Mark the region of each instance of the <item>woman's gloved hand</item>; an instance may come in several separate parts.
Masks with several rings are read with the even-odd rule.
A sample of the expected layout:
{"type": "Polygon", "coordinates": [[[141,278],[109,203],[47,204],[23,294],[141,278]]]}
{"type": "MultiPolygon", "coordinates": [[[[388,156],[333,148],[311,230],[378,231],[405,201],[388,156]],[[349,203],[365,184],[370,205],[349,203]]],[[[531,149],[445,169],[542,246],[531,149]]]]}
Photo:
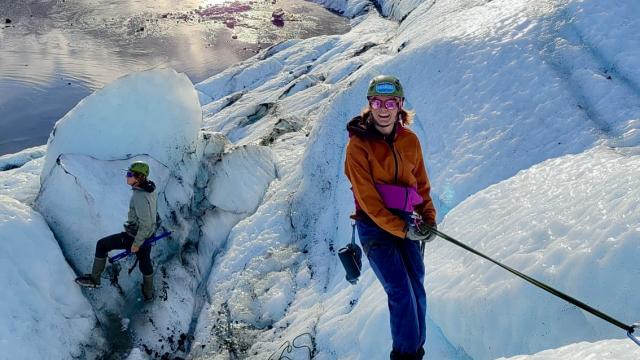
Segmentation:
{"type": "Polygon", "coordinates": [[[416,221],[410,225],[407,231],[406,238],[410,240],[428,242],[432,241],[436,238],[436,234],[430,231],[429,228],[437,229],[437,225],[435,224],[428,226],[422,221],[416,221]]]}

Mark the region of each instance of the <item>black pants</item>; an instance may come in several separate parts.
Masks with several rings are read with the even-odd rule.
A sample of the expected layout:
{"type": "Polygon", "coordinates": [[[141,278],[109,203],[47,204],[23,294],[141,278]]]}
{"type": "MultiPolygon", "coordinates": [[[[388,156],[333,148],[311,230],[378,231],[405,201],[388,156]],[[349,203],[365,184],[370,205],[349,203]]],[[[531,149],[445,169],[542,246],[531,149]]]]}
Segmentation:
{"type": "MultiPolygon", "coordinates": [[[[99,258],[106,258],[109,251],[117,249],[130,250],[135,238],[125,232],[121,233],[115,234],[102,238],[97,242],[95,256],[99,258]]],[[[139,269],[143,275],[153,275],[153,268],[150,257],[151,246],[142,246],[136,254],[139,261],[139,269]]]]}

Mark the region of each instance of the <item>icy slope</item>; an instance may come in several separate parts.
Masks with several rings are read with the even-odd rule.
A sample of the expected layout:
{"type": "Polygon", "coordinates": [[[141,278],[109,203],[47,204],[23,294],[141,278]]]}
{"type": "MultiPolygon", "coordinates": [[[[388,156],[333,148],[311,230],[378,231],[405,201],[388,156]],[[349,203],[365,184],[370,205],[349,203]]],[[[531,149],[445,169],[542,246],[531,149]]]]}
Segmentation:
{"type": "MultiPolygon", "coordinates": [[[[557,349],[543,351],[530,356],[524,355],[508,358],[508,360],[555,360],[559,359],[566,360],[582,360],[586,359],[609,360],[634,360],[640,358],[640,349],[634,344],[628,340],[608,340],[591,343],[583,342],[573,344],[557,349]]],[[[504,357],[498,360],[506,360],[504,357]]]]}
{"type": "MultiPolygon", "coordinates": [[[[384,293],[365,297],[371,274],[366,269],[362,286],[351,287],[345,283],[334,251],[349,239],[348,215],[353,205],[342,170],[343,152],[346,141],[345,122],[365,107],[364,94],[368,80],[377,73],[394,73],[405,83],[408,106],[418,112],[414,129],[421,137],[440,217],[467,197],[547,159],[585,151],[602,142],[616,147],[636,145],[640,100],[630,67],[619,68],[598,53],[597,48],[638,41],[637,6],[631,0],[620,4],[621,10],[602,12],[605,1],[452,1],[420,4],[397,26],[372,14],[357,20],[350,34],[283,43],[260,54],[261,63],[244,62],[196,86],[213,100],[204,106],[206,127],[222,132],[238,143],[259,142],[272,145],[281,176],[273,182],[258,212],[232,230],[227,248],[216,259],[209,289],[211,307],[201,314],[193,353],[200,358],[225,358],[227,352],[258,359],[276,354],[280,345],[310,335],[317,358],[385,358],[386,351],[370,352],[371,343],[386,349],[390,341],[388,333],[370,334],[371,328],[381,329],[384,321],[366,320],[384,316],[384,293]],[[601,40],[604,32],[612,37],[587,44],[580,36],[601,40]],[[596,25],[605,22],[621,30],[612,32],[596,25]],[[600,101],[590,90],[595,88],[610,101],[600,101]]],[[[455,350],[458,346],[481,359],[491,351],[530,352],[578,340],[611,337],[612,333],[587,327],[575,333],[560,334],[546,342],[534,337],[497,350],[467,335],[477,323],[469,321],[457,335],[440,336],[434,327],[427,352],[442,350],[443,358],[465,358],[464,352],[455,350]]],[[[511,328],[493,328],[486,336],[498,339],[511,337],[511,328]]],[[[484,313],[461,301],[459,305],[476,317],[481,319],[484,313]]],[[[434,314],[444,305],[437,296],[429,302],[434,314]]],[[[454,285],[458,277],[445,277],[437,281],[454,285]]],[[[632,53],[625,45],[618,46],[621,52],[632,53]]],[[[581,319],[567,327],[579,327],[581,319]]],[[[538,322],[536,331],[545,331],[538,322]]]]}
{"type": "MultiPolygon", "coordinates": [[[[640,151],[617,151],[601,146],[580,154],[549,160],[520,173],[514,177],[473,195],[449,213],[441,225],[443,231],[463,241],[474,248],[561,290],[627,323],[640,319],[640,313],[635,296],[638,290],[636,277],[640,271],[638,239],[640,232],[640,151]]],[[[441,327],[448,339],[462,346],[475,359],[489,359],[521,353],[530,353],[575,342],[618,337],[623,337],[624,331],[536,288],[495,266],[444,241],[430,244],[427,258],[428,288],[431,316],[441,327]]]]}
{"type": "Polygon", "coordinates": [[[429,167],[442,214],[471,194],[547,158],[582,151],[601,139],[608,139],[614,145],[632,145],[638,142],[636,127],[640,101],[635,83],[610,72],[623,73],[609,62],[592,54],[593,50],[575,39],[576,28],[585,28],[584,33],[598,32],[597,27],[573,21],[575,12],[586,18],[603,18],[622,29],[613,33],[607,44],[640,40],[633,29],[640,28],[633,16],[635,5],[628,1],[619,6],[628,8],[626,13],[591,14],[583,3],[570,3],[571,7],[560,2],[500,1],[485,2],[453,1],[433,4],[422,4],[396,29],[392,23],[380,19],[365,21],[348,34],[338,37],[319,38],[279,45],[263,53],[264,61],[237,66],[216,77],[199,84],[198,88],[212,96],[216,102],[205,106],[205,126],[227,134],[234,142],[269,141],[274,124],[285,121],[298,128],[316,120],[319,111],[332,111],[331,136],[337,137],[346,118],[356,114],[364,104],[357,101],[369,76],[379,72],[392,72],[401,77],[408,91],[407,104],[417,112],[418,121],[414,128],[424,139],[423,149],[430,159],[429,167]],[[587,93],[595,88],[610,101],[602,101],[587,93]],[[340,103],[342,95],[349,99],[340,103]]]}
{"type": "MultiPolygon", "coordinates": [[[[95,311],[106,339],[110,356],[120,356],[134,344],[148,343],[146,350],[162,353],[163,344],[158,342],[187,331],[191,318],[188,308],[194,304],[193,295],[198,282],[193,265],[182,264],[179,255],[193,226],[189,220],[196,175],[199,168],[205,143],[200,135],[201,113],[196,91],[186,76],[170,69],[148,71],[124,77],[87,97],[58,122],[50,138],[41,178],[41,187],[35,204],[53,231],[68,262],[79,275],[90,271],[97,240],[107,235],[123,231],[122,225],[126,218],[131,189],[125,183],[124,171],[132,161],[141,160],[149,163],[158,194],[158,213],[164,227],[173,231],[172,237],[159,243],[154,249],[156,291],[159,299],[164,299],[144,308],[139,298],[140,273],[136,271],[129,276],[123,270],[118,279],[118,287],[110,286],[108,274],[116,268],[110,265],[103,277],[103,287],[86,293],[95,311]]],[[[133,263],[124,260],[122,266],[127,270],[133,263]]]]}
{"type": "Polygon", "coordinates": [[[1,350],[0,359],[62,359],[90,357],[91,352],[86,353],[84,346],[90,344],[92,335],[100,332],[94,329],[96,322],[90,305],[73,281],[75,276],[66,262],[48,226],[39,214],[17,201],[4,195],[0,195],[0,275],[0,286],[3,290],[2,301],[0,308],[0,345],[1,350]]]}
{"type": "Polygon", "coordinates": [[[126,217],[131,189],[126,184],[123,170],[133,161],[142,160],[148,163],[158,196],[158,211],[162,228],[173,231],[171,237],[156,244],[152,253],[155,268],[156,302],[143,306],[140,297],[140,275],[138,270],[129,275],[117,268],[129,269],[133,262],[132,258],[122,261],[120,266],[109,265],[103,277],[103,287],[87,293],[107,341],[107,356],[124,357],[133,347],[153,356],[185,355],[188,345],[185,341],[192,325],[193,312],[199,312],[202,302],[201,290],[209,275],[213,255],[219,251],[232,227],[255,210],[261,202],[265,189],[277,174],[269,148],[256,145],[233,147],[223,135],[200,130],[202,115],[194,87],[185,76],[170,70],[153,70],[124,77],[93,94],[78,105],[58,123],[48,145],[47,160],[54,159],[49,168],[43,168],[42,182],[36,204],[55,234],[65,256],[77,274],[89,272],[97,240],[107,235],[123,231],[122,225],[126,217]],[[116,284],[112,275],[119,272],[116,284]]]}
{"type": "MultiPolygon", "coordinates": [[[[154,251],[160,300],[147,308],[137,303],[137,272],[120,280],[126,296],[122,297],[110,286],[88,295],[112,349],[137,359],[165,354],[211,359],[280,357],[292,349],[301,359],[386,359],[390,343],[384,293],[366,264],[360,284],[348,286],[334,252],[351,238],[348,215],[354,206],[342,169],[347,121],[366,105],[364,94],[369,78],[382,72],[398,75],[405,86],[407,106],[418,113],[413,128],[421,138],[440,218],[453,209],[442,228],[537,275],[627,321],[637,320],[630,299],[638,289],[615,263],[634,268],[626,254],[637,255],[628,238],[638,223],[630,202],[620,217],[613,214],[624,198],[620,192],[601,190],[601,180],[612,186],[636,186],[623,170],[635,175],[638,156],[620,149],[639,145],[640,96],[636,55],[640,37],[640,10],[633,0],[619,2],[612,8],[606,0],[504,1],[455,0],[442,2],[379,1],[387,20],[373,12],[353,20],[354,29],[347,34],[284,42],[196,86],[168,69],[122,79],[85,100],[59,123],[49,143],[38,206],[77,271],[86,271],[96,238],[119,229],[128,193],[119,169],[138,157],[150,161],[161,193],[160,212],[164,224],[177,234],[154,251]],[[534,209],[513,205],[508,190],[546,208],[536,219],[534,209]],[[571,184],[571,176],[593,185],[583,189],[550,180],[550,171],[565,171],[563,181],[571,184]],[[469,207],[513,206],[499,217],[469,207]],[[477,229],[469,234],[457,232],[471,226],[466,219],[473,219],[477,229]],[[611,289],[609,299],[594,293],[600,288],[611,289]],[[606,210],[609,222],[602,222],[601,210],[606,210]]],[[[438,241],[428,256],[429,330],[427,353],[435,359],[481,359],[530,353],[574,342],[622,336],[605,324],[509,278],[464,254],[451,258],[454,250],[438,241]],[[464,268],[477,272],[472,278],[461,274],[464,268]],[[562,318],[562,329],[548,326],[562,318]],[[506,295],[525,299],[509,303],[506,295]]],[[[30,202],[37,159],[1,178],[8,195],[30,202]]],[[[367,6],[361,1],[331,1],[332,6],[355,16],[367,6]]],[[[601,347],[576,347],[555,350],[564,355],[573,351],[606,351],[601,347]]]]}

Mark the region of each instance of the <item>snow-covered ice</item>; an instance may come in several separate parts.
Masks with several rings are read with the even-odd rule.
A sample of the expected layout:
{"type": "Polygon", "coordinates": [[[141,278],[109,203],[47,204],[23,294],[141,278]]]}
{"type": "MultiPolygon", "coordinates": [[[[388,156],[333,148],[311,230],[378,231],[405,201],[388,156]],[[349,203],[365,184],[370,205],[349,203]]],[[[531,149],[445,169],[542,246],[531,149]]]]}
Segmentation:
{"type": "Polygon", "coordinates": [[[633,343],[625,339],[618,339],[614,340],[605,340],[592,343],[585,342],[581,342],[569,345],[556,349],[542,351],[533,355],[522,355],[509,358],[501,358],[497,360],[555,360],[559,359],[566,360],[583,360],[587,359],[608,360],[634,360],[640,358],[640,349],[633,343]]]}
{"type": "Polygon", "coordinates": [[[83,348],[101,333],[95,330],[96,321],[89,303],[73,282],[75,275],[66,262],[55,239],[42,217],[34,210],[16,200],[4,195],[0,195],[0,275],[0,286],[3,290],[2,301],[0,308],[0,346],[1,350],[0,359],[63,359],[91,357],[83,348]]]}
{"type": "Polygon", "coordinates": [[[156,184],[159,200],[159,213],[164,225],[173,227],[175,240],[185,236],[189,229],[179,229],[182,208],[189,206],[193,196],[193,185],[203,149],[199,131],[202,117],[196,92],[187,77],[172,70],[159,70],[148,71],[124,77],[87,97],[58,122],[50,138],[41,178],[42,187],[37,200],[37,205],[62,243],[66,254],[78,270],[87,268],[96,240],[103,236],[120,231],[126,215],[130,191],[125,181],[124,171],[132,161],[141,160],[148,162],[151,169],[150,177],[156,184]]]}
{"type": "MultiPolygon", "coordinates": [[[[157,301],[147,307],[141,304],[139,289],[140,277],[137,271],[128,276],[123,270],[118,278],[118,288],[109,285],[115,266],[109,266],[103,277],[103,287],[87,294],[96,310],[96,315],[106,329],[112,353],[121,356],[132,346],[156,354],[187,352],[184,338],[192,325],[192,311],[200,311],[199,285],[208,277],[213,255],[219,252],[233,226],[257,208],[269,184],[277,175],[270,148],[258,145],[234,146],[221,134],[200,131],[202,116],[199,106],[194,109],[191,105],[198,101],[193,86],[171,70],[154,70],[128,76],[117,81],[87,98],[59,122],[49,142],[47,159],[56,158],[49,169],[44,163],[42,182],[36,203],[58,240],[65,256],[77,273],[88,272],[91,267],[96,241],[104,236],[122,231],[122,224],[126,218],[131,189],[126,184],[123,170],[133,161],[143,160],[150,165],[150,179],[155,182],[158,195],[158,212],[163,228],[173,231],[170,238],[160,241],[153,249],[157,301]],[[83,143],[82,136],[89,135],[87,121],[94,132],[103,136],[83,143]],[[87,115],[102,111],[110,121],[96,122],[87,115]],[[152,106],[159,99],[169,99],[176,107],[152,106]],[[146,98],[149,106],[137,107],[128,102],[146,98]],[[119,143],[141,139],[133,150],[119,143]],[[126,328],[122,332],[122,315],[128,319],[126,328]],[[67,145],[66,138],[72,138],[75,143],[67,145]],[[110,148],[109,143],[119,144],[110,148]]],[[[122,267],[128,268],[133,260],[123,261],[122,267]]]]}
{"type": "Polygon", "coordinates": [[[276,176],[274,162],[270,151],[267,147],[253,146],[246,146],[237,149],[225,155],[220,163],[216,164],[210,175],[215,180],[210,182],[206,192],[207,199],[213,206],[232,213],[253,213],[260,203],[266,187],[276,176]],[[228,191],[235,188],[237,191],[228,191]]]}
{"type": "MultiPolygon", "coordinates": [[[[366,264],[362,283],[353,290],[346,282],[332,252],[349,238],[348,214],[353,206],[341,168],[346,137],[343,125],[365,105],[362,95],[372,74],[393,73],[400,77],[406,89],[408,106],[417,112],[414,129],[421,137],[440,218],[470,196],[548,159],[586,152],[599,144],[620,147],[636,147],[640,98],[630,82],[612,79],[601,89],[613,99],[603,103],[587,93],[594,86],[584,75],[599,76],[603,71],[603,59],[583,45],[577,61],[570,51],[577,46],[572,30],[580,12],[582,18],[610,16],[612,22],[622,22],[615,13],[594,12],[593,2],[455,1],[394,4],[380,2],[385,12],[404,19],[399,26],[370,13],[348,34],[283,44],[263,52],[264,63],[246,62],[196,86],[219,101],[210,113],[205,110],[205,127],[224,133],[239,144],[266,140],[279,119],[295,119],[308,140],[300,142],[294,132],[271,142],[279,163],[295,163],[279,180],[273,183],[258,211],[231,231],[229,248],[217,259],[209,285],[212,305],[208,314],[203,310],[196,339],[206,347],[200,356],[219,356],[224,348],[212,333],[227,340],[234,336],[245,341],[227,343],[227,351],[242,351],[254,358],[276,354],[279,346],[306,332],[315,333],[315,355],[319,358],[385,358],[386,351],[369,352],[370,344],[390,344],[389,333],[368,333],[385,325],[384,294],[378,288],[376,304],[358,287],[375,284],[366,264]],[[272,309],[263,299],[266,290],[257,279],[273,279],[277,295],[285,301],[272,309]],[[261,316],[284,308],[281,320],[261,316]],[[240,319],[229,332],[219,331],[222,324],[240,319]],[[343,318],[331,310],[333,304],[342,304],[343,318]],[[319,57],[306,55],[327,47],[331,48],[319,57]],[[262,81],[254,81],[256,70],[263,68],[262,81]],[[282,258],[279,266],[268,265],[273,257],[282,258]],[[287,148],[286,156],[278,157],[278,148],[287,148]]],[[[560,302],[560,314],[575,322],[557,327],[541,314],[545,324],[529,322],[530,313],[518,313],[515,327],[554,335],[525,337],[509,343],[517,333],[509,326],[486,328],[508,300],[498,296],[489,316],[485,307],[474,307],[459,294],[460,301],[444,307],[438,294],[431,294],[429,302],[433,319],[427,351],[445,358],[488,358],[501,354],[529,353],[575,341],[624,336],[620,329],[602,330],[607,324],[560,302]],[[452,313],[449,317],[434,317],[445,311],[452,313]],[[454,318],[454,314],[468,312],[470,316],[454,318]],[[488,340],[472,337],[481,332],[488,340]],[[443,323],[453,319],[449,329],[443,323]]],[[[426,280],[453,288],[460,276],[436,273],[431,266],[426,280]]],[[[610,33],[619,40],[639,39],[630,20],[624,30],[610,33]]],[[[528,216],[511,225],[511,230],[529,237],[528,216]]],[[[546,300],[545,295],[531,297],[527,285],[511,279],[531,302],[546,300]]],[[[562,288],[568,292],[592,283],[588,279],[562,288]]],[[[632,226],[634,219],[616,218],[612,226],[632,226]]],[[[621,279],[628,296],[637,288],[626,278],[621,279]]],[[[568,202],[586,213],[590,209],[578,201],[564,200],[559,206],[568,202]]],[[[598,33],[599,27],[582,20],[585,32],[598,33]]],[[[617,314],[630,322],[636,320],[636,313],[617,314]]],[[[589,246],[598,239],[579,237],[589,246]]],[[[583,168],[599,165],[585,160],[583,168]]],[[[595,257],[581,260],[586,263],[599,261],[595,257]]],[[[623,309],[612,302],[601,305],[623,309]]],[[[619,272],[602,274],[604,280],[619,272]]],[[[457,213],[462,220],[469,214],[457,213]]],[[[521,309],[517,302],[510,308],[521,309]]]]}
{"type": "Polygon", "coordinates": [[[31,161],[45,156],[47,148],[46,145],[29,148],[14,154],[9,154],[0,156],[0,172],[16,168],[18,168],[31,161]]]}
{"type": "Polygon", "coordinates": [[[19,167],[4,171],[0,171],[0,194],[8,196],[26,204],[31,205],[35,199],[40,189],[40,174],[44,160],[44,156],[33,160],[29,161],[19,167]]]}
{"type": "MultiPolygon", "coordinates": [[[[638,239],[640,235],[640,153],[636,151],[630,153],[600,146],[577,155],[570,155],[546,161],[470,197],[450,212],[440,226],[443,231],[486,254],[605,312],[615,318],[632,322],[640,318],[640,310],[635,299],[638,289],[636,285],[640,269],[638,239]]],[[[491,359],[523,353],[531,353],[576,342],[622,337],[624,331],[594,316],[527,283],[494,265],[443,241],[430,243],[427,249],[427,288],[432,319],[439,324],[449,340],[461,346],[475,359],[491,359]]]]}
{"type": "MultiPolygon", "coordinates": [[[[154,246],[156,292],[161,300],[142,313],[139,298],[140,276],[138,270],[129,276],[123,270],[119,277],[120,291],[109,285],[108,272],[115,267],[110,266],[104,274],[103,287],[88,294],[104,327],[120,330],[120,322],[114,314],[120,314],[131,319],[129,328],[134,343],[154,342],[148,347],[160,352],[157,336],[162,340],[187,331],[191,320],[190,312],[178,311],[177,307],[193,305],[194,292],[197,285],[196,270],[187,266],[179,266],[181,249],[192,229],[188,210],[193,200],[194,183],[204,149],[204,145],[200,131],[202,117],[196,92],[186,76],[169,69],[148,71],[124,77],[96,92],[82,101],[58,123],[49,140],[47,155],[42,171],[40,192],[36,200],[36,207],[41,211],[59,242],[67,260],[78,274],[90,271],[97,240],[107,235],[123,231],[122,225],[126,219],[131,189],[125,182],[124,171],[132,161],[143,160],[150,165],[150,179],[155,182],[158,195],[158,211],[162,226],[173,231],[173,235],[154,246]],[[149,324],[149,311],[155,323],[149,324]]],[[[121,346],[116,340],[110,339],[112,347],[121,346]]],[[[122,267],[129,268],[131,261],[123,261],[122,267]]]]}
{"type": "Polygon", "coordinates": [[[18,153],[0,156],[0,194],[11,197],[27,205],[31,205],[35,199],[40,189],[40,175],[46,152],[46,145],[26,149],[18,153]]]}
{"type": "Polygon", "coordinates": [[[196,153],[197,135],[201,125],[201,111],[197,93],[186,75],[177,73],[171,69],[155,69],[123,77],[88,96],[57,122],[49,140],[45,164],[43,170],[44,178],[54,166],[59,154],[82,154],[103,160],[126,159],[136,155],[146,154],[173,171],[181,170],[186,172],[187,168],[180,165],[188,160],[190,154],[196,153]]]}
{"type": "MultiPolygon", "coordinates": [[[[88,295],[96,314],[105,332],[113,324],[120,334],[124,318],[129,319],[121,355],[144,360],[148,344],[153,355],[187,355],[175,340],[184,335],[193,359],[269,358],[362,359],[388,359],[390,340],[385,295],[366,262],[358,285],[347,284],[335,251],[350,239],[349,215],[354,205],[343,170],[346,122],[367,104],[363,95],[371,77],[380,73],[396,74],[404,84],[407,106],[417,112],[413,129],[421,140],[443,231],[628,323],[640,320],[636,305],[639,248],[640,82],[638,75],[640,32],[640,5],[631,0],[611,4],[605,0],[454,0],[450,1],[378,0],[381,17],[369,3],[359,0],[321,0],[317,1],[354,19],[349,34],[285,41],[194,86],[185,77],[170,70],[156,70],[126,77],[88,97],[59,122],[49,141],[46,159],[29,160],[25,154],[10,159],[16,169],[0,172],[0,194],[29,205],[38,191],[37,207],[49,224],[70,264],[78,271],[87,271],[96,239],[118,230],[125,215],[128,192],[119,169],[135,158],[149,161],[161,194],[160,213],[164,224],[177,234],[155,250],[159,300],[147,307],[138,306],[134,294],[120,298],[111,286],[88,295]],[[119,304],[131,304],[109,314],[119,304]],[[108,301],[95,301],[98,293],[108,301]]],[[[515,278],[493,265],[440,240],[429,244],[427,253],[428,325],[427,355],[431,359],[618,359],[637,358],[637,349],[620,330],[515,278]]],[[[135,293],[135,277],[121,279],[127,295],[135,293]]]]}

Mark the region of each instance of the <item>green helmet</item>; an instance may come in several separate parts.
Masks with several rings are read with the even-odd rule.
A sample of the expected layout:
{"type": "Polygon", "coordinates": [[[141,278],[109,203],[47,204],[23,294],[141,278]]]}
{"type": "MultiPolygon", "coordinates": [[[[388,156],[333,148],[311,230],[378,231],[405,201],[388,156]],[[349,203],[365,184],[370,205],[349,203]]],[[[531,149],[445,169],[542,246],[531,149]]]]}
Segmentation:
{"type": "Polygon", "coordinates": [[[383,96],[394,96],[404,98],[404,94],[402,86],[400,82],[396,77],[388,75],[380,75],[375,77],[370,81],[367,94],[367,97],[370,97],[378,95],[383,96]]]}
{"type": "Polygon", "coordinates": [[[138,173],[143,175],[148,178],[150,172],[148,164],[144,162],[140,161],[135,161],[129,166],[128,171],[138,173]]]}

